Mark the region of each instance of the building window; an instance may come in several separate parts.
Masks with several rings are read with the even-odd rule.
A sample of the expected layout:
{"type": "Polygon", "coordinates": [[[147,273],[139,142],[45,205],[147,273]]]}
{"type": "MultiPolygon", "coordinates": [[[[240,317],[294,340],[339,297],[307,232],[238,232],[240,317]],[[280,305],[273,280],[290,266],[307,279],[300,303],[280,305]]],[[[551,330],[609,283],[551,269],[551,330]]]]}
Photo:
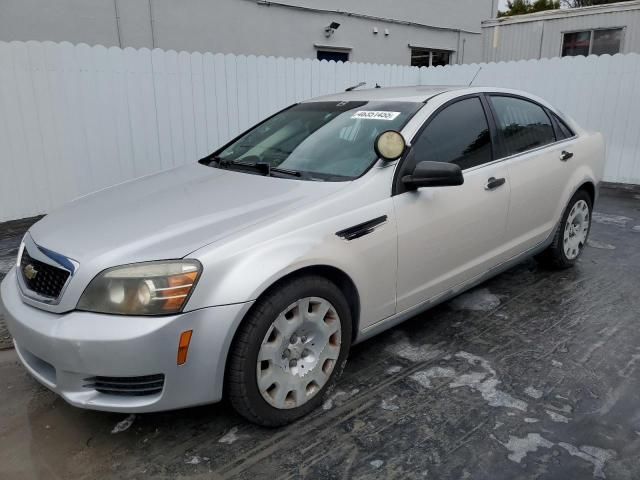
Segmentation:
{"type": "Polygon", "coordinates": [[[338,61],[347,62],[349,61],[349,52],[340,51],[317,50],[317,60],[323,60],[330,61],[332,60],[338,62],[338,61]]]}
{"type": "Polygon", "coordinates": [[[439,50],[417,47],[411,47],[411,66],[425,67],[449,65],[451,62],[451,51],[439,50]]]}
{"type": "Polygon", "coordinates": [[[601,29],[564,33],[562,47],[562,56],[573,56],[582,55],[587,56],[591,54],[595,55],[610,54],[612,55],[621,52],[623,28],[616,28],[612,29],[601,29]]]}
{"type": "Polygon", "coordinates": [[[591,53],[595,55],[610,54],[620,53],[622,42],[622,28],[617,29],[597,30],[593,30],[593,37],[591,53]]]}

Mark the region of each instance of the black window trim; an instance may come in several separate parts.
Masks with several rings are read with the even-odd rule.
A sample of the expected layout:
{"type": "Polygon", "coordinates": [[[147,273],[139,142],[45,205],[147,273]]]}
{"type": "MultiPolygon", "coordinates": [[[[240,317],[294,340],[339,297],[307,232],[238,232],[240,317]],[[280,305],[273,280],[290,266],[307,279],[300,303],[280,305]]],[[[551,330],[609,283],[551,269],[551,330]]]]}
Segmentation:
{"type": "Polygon", "coordinates": [[[415,142],[423,132],[441,111],[454,104],[470,98],[479,98],[482,107],[489,127],[491,143],[491,161],[483,164],[474,166],[462,171],[465,172],[471,171],[496,163],[497,159],[496,141],[497,139],[497,130],[494,117],[488,101],[485,97],[484,91],[459,96],[446,102],[429,115],[407,144],[408,147],[398,162],[394,174],[392,185],[392,196],[399,195],[409,191],[400,180],[404,174],[403,169],[405,168],[406,160],[412,149],[415,142]]]}
{"type": "Polygon", "coordinates": [[[569,126],[565,120],[561,118],[558,114],[549,109],[546,109],[548,114],[551,118],[555,133],[556,141],[564,140],[575,137],[576,135],[573,129],[569,126]],[[564,127],[570,134],[567,138],[559,139],[559,133],[561,133],[560,125],[563,125],[564,127]]]}
{"type": "Polygon", "coordinates": [[[485,112],[490,130],[492,149],[492,161],[463,170],[463,173],[493,165],[541,150],[557,146],[563,143],[575,140],[579,136],[559,114],[535,100],[528,97],[512,93],[493,91],[485,91],[460,96],[448,101],[436,109],[423,123],[408,143],[408,147],[401,158],[397,163],[393,179],[391,196],[399,195],[408,191],[401,182],[405,160],[410,152],[413,144],[418,137],[438,113],[447,107],[459,101],[473,97],[479,97],[485,112]],[[498,156],[497,147],[500,141],[494,109],[490,101],[490,96],[507,96],[530,102],[542,108],[549,117],[554,129],[554,137],[557,141],[507,156],[502,157],[498,156]],[[567,128],[573,135],[564,139],[557,140],[554,117],[563,122],[567,128]]]}
{"type": "MultiPolygon", "coordinates": [[[[574,140],[577,136],[574,130],[556,113],[544,105],[531,98],[517,94],[501,92],[483,92],[493,116],[496,116],[495,110],[491,102],[489,97],[496,96],[511,97],[530,102],[542,108],[546,115],[548,116],[554,131],[554,135],[555,141],[550,143],[527,150],[504,156],[498,156],[491,164],[511,159],[544,149],[556,146],[562,143],[574,140]],[[556,127],[554,123],[554,116],[555,116],[566,125],[568,130],[574,135],[564,139],[558,140],[556,131],[556,127]]],[[[496,132],[501,145],[502,139],[501,135],[497,132],[497,128],[494,123],[494,128],[496,128],[496,132]]]]}

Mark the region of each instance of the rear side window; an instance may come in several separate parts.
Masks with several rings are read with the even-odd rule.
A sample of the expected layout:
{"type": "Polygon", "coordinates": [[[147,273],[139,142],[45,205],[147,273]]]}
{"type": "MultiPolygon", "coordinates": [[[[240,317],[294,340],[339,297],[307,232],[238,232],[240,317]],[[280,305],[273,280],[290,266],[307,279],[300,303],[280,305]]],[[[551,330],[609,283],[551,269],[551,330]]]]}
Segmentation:
{"type": "Polygon", "coordinates": [[[458,164],[463,170],[492,161],[491,141],[489,128],[483,107],[479,98],[472,97],[461,100],[446,107],[435,115],[417,139],[413,143],[408,167],[412,169],[417,162],[424,161],[449,162],[458,164]]]}
{"type": "Polygon", "coordinates": [[[496,116],[497,125],[502,141],[502,157],[520,153],[555,142],[554,130],[550,119],[542,107],[532,102],[519,98],[503,96],[490,96],[496,116]]]}

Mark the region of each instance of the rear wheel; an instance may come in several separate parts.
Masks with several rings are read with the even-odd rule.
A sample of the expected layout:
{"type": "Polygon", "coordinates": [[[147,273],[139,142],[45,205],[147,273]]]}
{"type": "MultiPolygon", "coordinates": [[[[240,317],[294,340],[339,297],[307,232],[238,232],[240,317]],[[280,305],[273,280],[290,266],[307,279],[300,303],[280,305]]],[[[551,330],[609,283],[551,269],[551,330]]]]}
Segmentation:
{"type": "Polygon", "coordinates": [[[582,252],[587,241],[591,223],[592,201],[591,197],[584,191],[580,190],[571,199],[565,211],[560,225],[554,236],[553,242],[546,251],[539,256],[540,260],[547,265],[557,268],[566,268],[574,265],[582,252]]]}
{"type": "Polygon", "coordinates": [[[351,319],[349,307],[343,295],[334,284],[322,277],[308,276],[291,280],[274,289],[259,300],[244,320],[231,351],[227,379],[227,389],[230,400],[236,411],[253,422],[266,426],[276,426],[289,423],[317,408],[324,401],[344,367],[351,341],[351,319]]]}

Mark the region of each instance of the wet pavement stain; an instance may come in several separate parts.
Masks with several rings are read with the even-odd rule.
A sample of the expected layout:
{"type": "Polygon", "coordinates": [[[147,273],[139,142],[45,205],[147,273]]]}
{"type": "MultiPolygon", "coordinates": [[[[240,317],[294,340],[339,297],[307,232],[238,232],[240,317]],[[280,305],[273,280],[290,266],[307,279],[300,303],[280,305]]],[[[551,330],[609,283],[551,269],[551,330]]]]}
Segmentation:
{"type": "MultiPolygon", "coordinates": [[[[593,222],[591,239],[616,249],[588,247],[576,268],[560,272],[544,270],[532,259],[481,285],[456,304],[446,303],[354,348],[343,376],[324,407],[293,425],[278,429],[263,429],[247,423],[225,403],[170,412],[136,415],[126,429],[111,433],[128,415],[78,410],[68,405],[32,380],[20,366],[12,350],[0,352],[0,479],[98,478],[317,479],[437,478],[442,479],[639,479],[640,471],[640,331],[637,326],[640,309],[640,243],[632,228],[640,223],[640,201],[628,193],[606,190],[596,206],[600,221],[593,222]]],[[[11,256],[0,250],[0,258],[11,256]]]]}

